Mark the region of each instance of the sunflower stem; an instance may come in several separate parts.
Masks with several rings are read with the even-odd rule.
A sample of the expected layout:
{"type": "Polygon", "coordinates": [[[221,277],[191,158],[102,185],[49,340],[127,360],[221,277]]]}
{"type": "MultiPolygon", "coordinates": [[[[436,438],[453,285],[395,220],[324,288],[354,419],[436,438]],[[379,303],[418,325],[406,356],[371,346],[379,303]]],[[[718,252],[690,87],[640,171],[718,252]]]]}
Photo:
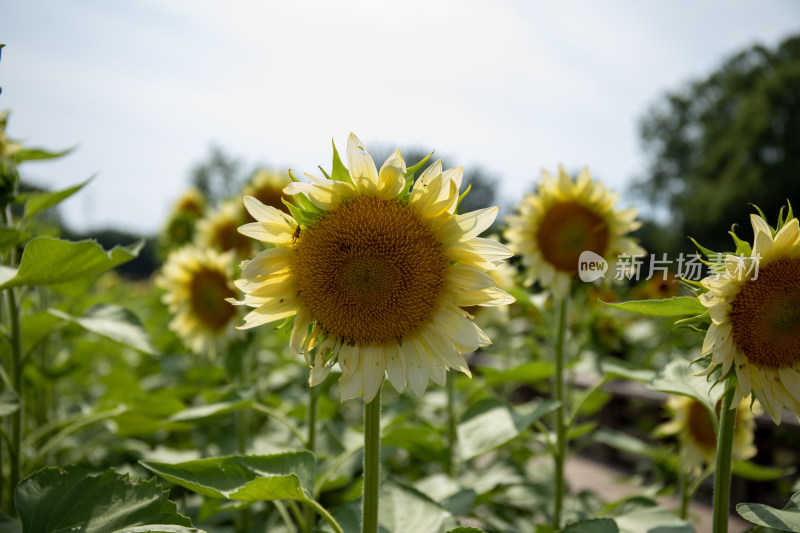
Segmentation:
{"type": "Polygon", "coordinates": [[[727,533],[728,525],[733,441],[737,409],[731,409],[735,388],[728,386],[722,398],[720,414],[719,431],[717,439],[717,452],[714,484],[713,507],[713,524],[712,529],[713,533],[727,533]]]}
{"type": "Polygon", "coordinates": [[[688,473],[682,465],[679,465],[678,474],[678,479],[680,498],[679,518],[686,520],[688,514],[688,508],[691,497],[688,480],[688,473]]]}
{"type": "Polygon", "coordinates": [[[567,296],[558,303],[559,313],[555,350],[554,379],[554,395],[559,404],[555,410],[556,434],[556,439],[554,455],[554,501],[553,526],[555,530],[561,529],[564,494],[564,466],[567,450],[567,429],[565,421],[564,348],[564,340],[566,328],[567,296]]]}
{"type": "Polygon", "coordinates": [[[457,461],[455,455],[455,446],[457,441],[455,409],[455,374],[451,372],[446,384],[447,396],[447,404],[448,442],[448,450],[446,462],[446,471],[451,477],[455,477],[457,473],[457,461]]]}
{"type": "Polygon", "coordinates": [[[380,388],[372,402],[365,403],[364,412],[364,431],[365,435],[363,471],[362,518],[362,533],[377,533],[378,529],[379,479],[380,469],[380,429],[381,393],[380,388]]]}
{"type": "MultiPolygon", "coordinates": [[[[316,431],[316,423],[318,408],[319,389],[316,387],[309,387],[309,399],[307,417],[307,430],[306,449],[313,454],[315,453],[316,431]]],[[[315,509],[312,505],[307,503],[305,509],[306,523],[308,532],[313,531],[315,509]]]]}

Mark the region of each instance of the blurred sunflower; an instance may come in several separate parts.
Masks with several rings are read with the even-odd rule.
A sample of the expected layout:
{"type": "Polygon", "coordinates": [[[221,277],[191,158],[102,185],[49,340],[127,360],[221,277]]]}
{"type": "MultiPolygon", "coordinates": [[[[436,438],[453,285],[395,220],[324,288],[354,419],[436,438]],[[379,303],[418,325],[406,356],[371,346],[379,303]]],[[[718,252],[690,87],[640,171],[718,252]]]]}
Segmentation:
{"type": "Polygon", "coordinates": [[[234,327],[240,315],[224,300],[235,296],[235,290],[230,280],[233,274],[233,258],[230,252],[222,253],[212,249],[187,246],[170,254],[155,282],[158,287],[166,291],[162,300],[175,316],[168,325],[194,353],[213,355],[239,334],[234,327]]]}
{"type": "Polygon", "coordinates": [[[779,220],[778,229],[771,228],[762,216],[750,215],[755,237],[752,249],[745,242],[747,257],[725,255],[725,267],[721,272],[703,279],[700,284],[709,291],[699,296],[701,303],[708,308],[712,322],[706,334],[701,354],[712,356],[709,365],[700,375],[707,375],[721,366],[720,380],[725,378],[730,370],[734,370],[737,380],[734,404],[752,393],[762,404],[776,424],[780,422],[785,405],[800,419],[800,229],[790,210],[786,220],[779,220]]]}
{"type": "Polygon", "coordinates": [[[663,299],[672,298],[678,295],[681,287],[680,282],[677,277],[670,272],[664,274],[654,276],[636,285],[631,292],[632,299],[663,299]]]}
{"type": "Polygon", "coordinates": [[[537,193],[526,195],[519,204],[517,214],[507,217],[508,227],[505,234],[511,248],[522,257],[523,264],[528,268],[527,285],[539,282],[543,288],[549,288],[558,299],[568,294],[571,281],[578,272],[579,257],[583,251],[590,251],[604,258],[609,266],[605,276],[610,281],[617,273],[617,260],[619,255],[636,256],[645,252],[626,234],[640,227],[635,209],[614,210],[618,196],[591,179],[588,169],[583,169],[574,181],[560,165],[557,178],[544,170],[537,193]]]}
{"type": "Polygon", "coordinates": [[[513,298],[497,287],[488,272],[497,268],[500,261],[512,254],[505,245],[477,237],[496,218],[496,206],[456,216],[463,170],[459,168],[443,171],[440,160],[431,164],[411,186],[411,175],[398,150],[390,156],[379,170],[357,136],[351,134],[347,142],[348,172],[334,151],[333,180],[306,175],[311,183],[293,182],[285,188],[295,199],[294,217],[246,196],[244,202],[250,214],[258,221],[239,228],[243,234],[276,245],[243,263],[243,277],[235,285],[246,294],[241,304],[256,308],[245,317],[245,329],[293,316],[290,344],[291,353],[303,353],[312,369],[309,384],[319,384],[337,361],[341,369],[340,390],[342,400],[363,396],[367,403],[374,399],[385,375],[399,392],[408,385],[418,396],[424,393],[429,379],[444,385],[448,367],[471,375],[462,355],[492,342],[461,308],[473,305],[497,306],[513,302],[513,298]]]}
{"type": "Polygon", "coordinates": [[[251,196],[259,200],[262,204],[276,208],[289,214],[289,210],[283,201],[291,202],[291,196],[284,192],[285,187],[293,180],[287,175],[268,171],[263,169],[256,172],[249,184],[244,187],[244,196],[251,196]]]}
{"type": "MultiPolygon", "coordinates": [[[[716,436],[712,419],[707,407],[695,399],[685,396],[674,395],[669,397],[665,406],[672,419],[656,428],[656,435],[661,436],[674,435],[678,437],[681,447],[681,461],[683,466],[697,475],[705,465],[714,463],[716,456],[716,436]]],[[[738,403],[733,441],[733,458],[744,460],[753,457],[757,452],[754,442],[755,421],[750,399],[746,397],[738,403]]],[[[753,404],[754,410],[759,411],[758,404],[753,404]]],[[[717,402],[718,412],[721,404],[717,402]]]]}
{"type": "Polygon", "coordinates": [[[200,191],[194,188],[190,188],[177,200],[159,237],[163,248],[168,251],[177,249],[191,243],[195,237],[197,221],[203,216],[206,208],[206,200],[200,191]]]}
{"type": "Polygon", "coordinates": [[[239,201],[232,200],[222,204],[219,208],[211,212],[197,223],[197,244],[202,247],[210,247],[223,252],[232,251],[235,257],[239,259],[249,256],[253,249],[253,241],[239,232],[238,227],[250,220],[239,201]]]}

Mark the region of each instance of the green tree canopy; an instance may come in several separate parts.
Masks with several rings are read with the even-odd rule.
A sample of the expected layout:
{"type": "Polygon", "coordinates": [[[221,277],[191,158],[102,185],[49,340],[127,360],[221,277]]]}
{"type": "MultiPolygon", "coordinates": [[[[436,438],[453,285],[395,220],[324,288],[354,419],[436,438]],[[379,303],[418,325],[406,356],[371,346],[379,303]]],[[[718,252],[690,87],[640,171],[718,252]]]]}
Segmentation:
{"type": "Polygon", "coordinates": [[[716,250],[730,250],[732,242],[726,232],[734,224],[738,224],[740,237],[749,239],[752,235],[748,215],[755,211],[749,204],[759,206],[773,223],[781,206],[788,200],[800,202],[800,57],[800,35],[784,40],[774,51],[757,45],[733,56],[707,78],[670,93],[650,109],[641,124],[641,136],[649,161],[648,174],[635,186],[654,206],[667,209],[671,220],[665,224],[648,224],[642,236],[645,244],[660,252],[691,251],[693,247],[686,237],[691,236],[703,245],[716,250]]]}

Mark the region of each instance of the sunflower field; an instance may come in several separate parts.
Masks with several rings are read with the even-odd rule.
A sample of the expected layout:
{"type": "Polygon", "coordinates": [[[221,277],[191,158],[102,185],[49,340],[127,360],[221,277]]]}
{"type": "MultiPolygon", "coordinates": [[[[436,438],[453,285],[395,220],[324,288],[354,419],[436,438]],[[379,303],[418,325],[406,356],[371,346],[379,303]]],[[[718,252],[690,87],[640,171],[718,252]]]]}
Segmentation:
{"type": "Polygon", "coordinates": [[[312,174],[260,168],[234,194],[216,199],[190,187],[176,202],[157,239],[150,242],[159,255],[154,273],[136,276],[123,268],[142,254],[144,240],[106,248],[94,241],[69,239],[54,212],[89,182],[58,191],[30,190],[20,178],[22,168],[69,155],[16,140],[5,111],[0,118],[0,324],[0,533],[256,533],[661,533],[800,530],[800,228],[789,198],[776,213],[750,208],[749,227],[732,228],[724,250],[693,240],[693,252],[673,262],[641,245],[640,216],[585,168],[573,175],[563,167],[543,172],[507,216],[490,204],[464,209],[471,190],[463,169],[429,156],[407,160],[399,149],[378,161],[354,133],[312,174]]]}

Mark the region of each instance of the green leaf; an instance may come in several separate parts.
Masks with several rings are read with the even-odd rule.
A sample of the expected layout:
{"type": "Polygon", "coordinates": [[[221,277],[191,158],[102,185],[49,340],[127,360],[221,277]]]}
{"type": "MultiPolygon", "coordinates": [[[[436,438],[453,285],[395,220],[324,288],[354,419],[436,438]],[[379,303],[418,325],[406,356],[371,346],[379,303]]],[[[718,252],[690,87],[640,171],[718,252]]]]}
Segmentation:
{"type": "Polygon", "coordinates": [[[94,241],[73,242],[47,237],[38,237],[28,242],[23,252],[19,268],[15,271],[0,272],[0,290],[12,287],[43,285],[59,283],[92,276],[99,274],[135,258],[145,242],[141,241],[127,247],[117,246],[107,252],[94,241]]]}
{"type": "Polygon", "coordinates": [[[150,525],[130,527],[119,530],[113,533],[203,533],[202,531],[194,528],[174,525],[158,524],[156,525],[150,525]]]}
{"type": "Polygon", "coordinates": [[[564,529],[563,529],[561,533],[619,533],[619,529],[614,519],[604,518],[594,519],[584,520],[571,524],[564,529]]]}
{"type": "Polygon", "coordinates": [[[4,225],[0,225],[0,253],[5,252],[16,246],[25,242],[33,236],[29,233],[25,232],[4,225]]]}
{"type": "Polygon", "coordinates": [[[797,470],[792,467],[788,468],[770,467],[756,464],[750,461],[742,460],[733,460],[732,468],[733,474],[743,478],[758,481],[768,481],[791,475],[797,470]]]}
{"type": "Polygon", "coordinates": [[[485,533],[483,530],[471,527],[457,527],[459,528],[452,529],[447,532],[448,533],[485,533]]]}
{"type": "Polygon", "coordinates": [[[21,326],[21,334],[24,354],[28,354],[53,332],[56,327],[60,322],[58,318],[45,311],[34,313],[22,317],[21,326]]]}
{"type": "Polygon", "coordinates": [[[482,374],[490,385],[501,385],[505,383],[536,384],[550,378],[553,374],[553,363],[549,361],[531,361],[509,369],[501,370],[486,366],[478,368],[478,372],[482,374]]]}
{"type": "Polygon", "coordinates": [[[19,163],[26,161],[36,161],[60,158],[70,153],[74,148],[70,148],[59,152],[54,152],[38,148],[24,148],[15,154],[14,155],[14,160],[19,163]]]}
{"type": "Polygon", "coordinates": [[[602,428],[593,435],[593,440],[621,451],[642,457],[653,458],[659,455],[659,448],[630,435],[618,431],[602,428]]]}
{"type": "Polygon", "coordinates": [[[0,513],[0,533],[22,533],[22,525],[17,519],[13,519],[9,516],[5,514],[0,513]]]}
{"type": "Polygon", "coordinates": [[[156,352],[151,343],[149,336],[136,315],[129,310],[120,306],[109,304],[99,304],[92,307],[79,317],[75,317],[56,309],[50,309],[49,312],[55,316],[72,323],[79,325],[87,330],[124,345],[154,356],[156,352]]]}
{"type": "Polygon", "coordinates": [[[648,384],[648,388],[657,391],[688,396],[695,399],[705,405],[716,417],[716,404],[723,391],[723,387],[713,387],[703,376],[695,376],[689,361],[677,356],[658,371],[652,381],[648,384]]]}
{"type": "Polygon", "coordinates": [[[504,445],[529,429],[534,422],[557,407],[558,402],[553,400],[537,401],[518,407],[512,407],[498,399],[487,399],[479,402],[470,407],[457,427],[458,440],[460,448],[460,455],[462,459],[470,459],[500,447],[504,445]]]}
{"type": "Polygon", "coordinates": [[[762,526],[771,527],[783,531],[800,532],[800,492],[796,492],[791,498],[787,505],[782,509],[777,509],[767,505],[752,503],[741,503],[736,506],[736,510],[741,517],[750,522],[762,526]]]}
{"type": "Polygon", "coordinates": [[[308,499],[306,495],[312,493],[315,471],[315,460],[313,454],[306,452],[286,452],[288,453],[260,456],[232,456],[203,459],[174,464],[147,462],[141,462],[142,465],[165,479],[194,491],[204,496],[245,501],[293,500],[304,501],[308,499]]]}
{"type": "Polygon", "coordinates": [[[616,303],[612,303],[602,302],[607,306],[629,312],[647,316],[664,317],[692,316],[705,313],[708,309],[695,297],[689,296],[657,300],[638,300],[616,303]]]}
{"type": "MultiPolygon", "coordinates": [[[[50,533],[79,530],[83,533],[107,533],[123,531],[127,528],[152,524],[173,525],[191,527],[190,519],[178,514],[174,503],[167,499],[167,493],[153,479],[145,482],[132,480],[109,470],[96,476],[74,465],[62,468],[46,468],[22,480],[15,490],[14,499],[25,533],[50,533]]],[[[165,531],[161,529],[145,529],[141,531],[165,531]]],[[[176,532],[187,531],[178,528],[176,532]]]]}
{"type": "Polygon", "coordinates": [[[206,419],[236,411],[250,408],[254,402],[253,398],[252,399],[239,400],[220,402],[191,407],[174,414],[168,419],[171,422],[177,422],[196,421],[206,419]]]}
{"type": "Polygon", "coordinates": [[[620,533],[695,533],[695,528],[685,521],[677,517],[673,512],[661,507],[649,507],[637,509],[628,513],[615,517],[616,522],[620,533]]]}
{"type": "Polygon", "coordinates": [[[60,191],[37,193],[31,193],[26,195],[25,212],[24,218],[29,219],[38,213],[55,206],[64,200],[68,198],[80,190],[92,180],[92,177],[77,185],[60,191]]]}
{"type": "Polygon", "coordinates": [[[8,391],[0,394],[0,417],[3,417],[13,413],[19,410],[19,397],[14,392],[8,391]]]}
{"type": "Polygon", "coordinates": [[[601,369],[604,375],[614,379],[623,379],[631,381],[636,381],[644,383],[650,382],[654,376],[654,371],[650,369],[642,367],[631,362],[609,356],[602,359],[600,363],[601,369]]]}
{"type": "MultiPolygon", "coordinates": [[[[379,532],[384,533],[439,533],[458,527],[458,523],[448,511],[422,493],[413,488],[392,480],[388,480],[381,484],[379,494],[380,507],[379,518],[379,532]]],[[[361,503],[359,499],[336,510],[333,515],[345,532],[354,532],[361,531],[361,503]]]]}

